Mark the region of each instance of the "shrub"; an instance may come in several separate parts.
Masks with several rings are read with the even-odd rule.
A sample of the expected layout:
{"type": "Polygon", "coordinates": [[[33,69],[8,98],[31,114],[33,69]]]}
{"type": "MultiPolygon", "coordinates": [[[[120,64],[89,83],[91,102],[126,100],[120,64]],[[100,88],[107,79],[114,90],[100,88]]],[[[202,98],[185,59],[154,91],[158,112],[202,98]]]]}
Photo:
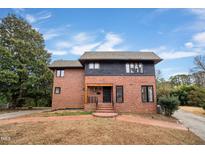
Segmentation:
{"type": "Polygon", "coordinates": [[[201,87],[195,87],[195,89],[190,91],[187,98],[189,99],[188,104],[189,105],[196,106],[200,106],[204,104],[205,104],[205,88],[201,87]]]}
{"type": "Polygon", "coordinates": [[[176,97],[170,96],[163,96],[159,98],[158,103],[160,106],[161,104],[162,110],[163,110],[165,115],[167,116],[171,116],[174,112],[175,111],[177,110],[179,105],[179,101],[176,97]]]}
{"type": "Polygon", "coordinates": [[[178,97],[178,99],[180,103],[180,105],[190,105],[189,96],[188,98],[190,91],[191,91],[195,90],[195,86],[191,85],[182,85],[175,87],[175,88],[172,93],[172,95],[178,97]]]}
{"type": "Polygon", "coordinates": [[[205,103],[200,106],[205,110],[205,103]]]}
{"type": "Polygon", "coordinates": [[[160,97],[165,96],[170,96],[171,93],[173,88],[172,89],[172,85],[168,82],[164,81],[160,82],[157,82],[157,101],[160,97]]]}
{"type": "Polygon", "coordinates": [[[4,96],[0,96],[0,104],[6,104],[7,102],[7,98],[4,96]]]}

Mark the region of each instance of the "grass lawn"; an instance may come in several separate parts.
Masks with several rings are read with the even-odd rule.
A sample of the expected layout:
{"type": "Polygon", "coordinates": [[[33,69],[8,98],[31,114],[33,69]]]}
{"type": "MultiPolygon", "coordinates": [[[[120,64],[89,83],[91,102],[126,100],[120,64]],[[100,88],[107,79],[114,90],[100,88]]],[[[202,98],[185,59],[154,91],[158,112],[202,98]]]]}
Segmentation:
{"type": "Polygon", "coordinates": [[[17,111],[19,110],[0,110],[0,114],[8,113],[17,111]]]}
{"type": "Polygon", "coordinates": [[[138,116],[142,116],[142,117],[150,119],[159,120],[163,121],[172,122],[176,123],[177,121],[177,119],[173,117],[168,117],[161,114],[151,113],[124,113],[122,114],[129,115],[138,116]]]}
{"type": "Polygon", "coordinates": [[[198,107],[184,106],[180,106],[180,110],[181,109],[185,111],[193,113],[198,115],[205,116],[205,110],[202,109],[204,108],[198,107]]]}
{"type": "Polygon", "coordinates": [[[37,116],[44,117],[59,116],[68,116],[87,115],[92,114],[92,112],[88,112],[81,110],[59,110],[55,111],[50,111],[39,113],[35,113],[25,116],[28,117],[37,117],[35,116],[39,117],[37,116]]]}
{"type": "Polygon", "coordinates": [[[34,107],[31,109],[30,109],[27,107],[20,107],[22,108],[10,109],[2,109],[0,110],[0,114],[8,113],[22,111],[36,110],[50,109],[50,107],[34,107]]]}
{"type": "Polygon", "coordinates": [[[94,119],[80,120],[66,120],[62,121],[58,120],[54,121],[39,122],[35,122],[15,123],[3,125],[0,126],[0,135],[3,140],[0,140],[0,144],[205,144],[201,139],[192,133],[188,131],[151,126],[134,123],[119,121],[114,119],[110,119],[92,118],[94,119]]]}

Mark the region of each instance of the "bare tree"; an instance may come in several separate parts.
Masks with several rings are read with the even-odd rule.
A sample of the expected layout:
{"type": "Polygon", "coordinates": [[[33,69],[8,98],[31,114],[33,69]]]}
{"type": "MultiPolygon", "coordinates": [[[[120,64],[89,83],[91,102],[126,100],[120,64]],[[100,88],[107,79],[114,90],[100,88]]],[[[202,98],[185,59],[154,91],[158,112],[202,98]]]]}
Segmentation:
{"type": "Polygon", "coordinates": [[[155,73],[156,79],[159,80],[161,78],[162,74],[160,70],[156,70],[155,73]]]}
{"type": "Polygon", "coordinates": [[[198,85],[205,87],[205,72],[201,71],[197,71],[199,72],[196,72],[192,74],[193,82],[198,85]]]}
{"type": "Polygon", "coordinates": [[[205,56],[197,56],[196,58],[195,56],[194,62],[196,66],[194,69],[196,69],[198,71],[205,71],[205,56]]]}
{"type": "Polygon", "coordinates": [[[193,80],[195,84],[205,87],[205,56],[198,56],[194,58],[194,62],[195,66],[191,71],[193,72],[192,75],[193,80]]]}
{"type": "Polygon", "coordinates": [[[170,82],[172,83],[170,84],[177,85],[185,85],[183,84],[188,85],[192,83],[191,80],[191,75],[187,74],[177,74],[179,75],[172,76],[169,78],[170,82]]]}

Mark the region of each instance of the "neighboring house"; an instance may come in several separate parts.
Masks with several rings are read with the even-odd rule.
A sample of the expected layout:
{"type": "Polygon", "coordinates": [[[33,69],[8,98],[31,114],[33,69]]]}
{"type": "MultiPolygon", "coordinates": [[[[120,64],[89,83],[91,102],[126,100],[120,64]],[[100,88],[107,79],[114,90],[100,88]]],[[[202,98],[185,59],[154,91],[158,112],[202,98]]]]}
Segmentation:
{"type": "Polygon", "coordinates": [[[78,61],[62,60],[55,61],[48,67],[54,71],[54,76],[52,100],[52,109],[79,108],[83,108],[87,111],[91,110],[94,111],[100,106],[104,105],[106,108],[106,105],[112,107],[117,112],[156,112],[156,90],[155,67],[154,65],[161,61],[162,59],[152,52],[85,52],[78,61]]]}

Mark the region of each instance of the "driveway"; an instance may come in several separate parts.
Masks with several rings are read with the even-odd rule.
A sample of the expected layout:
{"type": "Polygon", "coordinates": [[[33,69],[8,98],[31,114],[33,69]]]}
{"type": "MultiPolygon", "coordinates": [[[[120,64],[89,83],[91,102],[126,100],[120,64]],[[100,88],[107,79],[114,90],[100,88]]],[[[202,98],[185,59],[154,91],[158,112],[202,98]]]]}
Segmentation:
{"type": "Polygon", "coordinates": [[[173,116],[181,121],[184,125],[185,126],[187,127],[193,132],[197,135],[204,140],[205,140],[205,117],[199,116],[192,113],[181,110],[179,110],[175,112],[173,116]]]}
{"type": "Polygon", "coordinates": [[[39,110],[34,110],[20,111],[12,112],[8,113],[0,114],[0,120],[7,119],[15,118],[21,116],[28,115],[34,113],[38,113],[46,111],[50,111],[50,109],[43,109],[39,110]]]}

